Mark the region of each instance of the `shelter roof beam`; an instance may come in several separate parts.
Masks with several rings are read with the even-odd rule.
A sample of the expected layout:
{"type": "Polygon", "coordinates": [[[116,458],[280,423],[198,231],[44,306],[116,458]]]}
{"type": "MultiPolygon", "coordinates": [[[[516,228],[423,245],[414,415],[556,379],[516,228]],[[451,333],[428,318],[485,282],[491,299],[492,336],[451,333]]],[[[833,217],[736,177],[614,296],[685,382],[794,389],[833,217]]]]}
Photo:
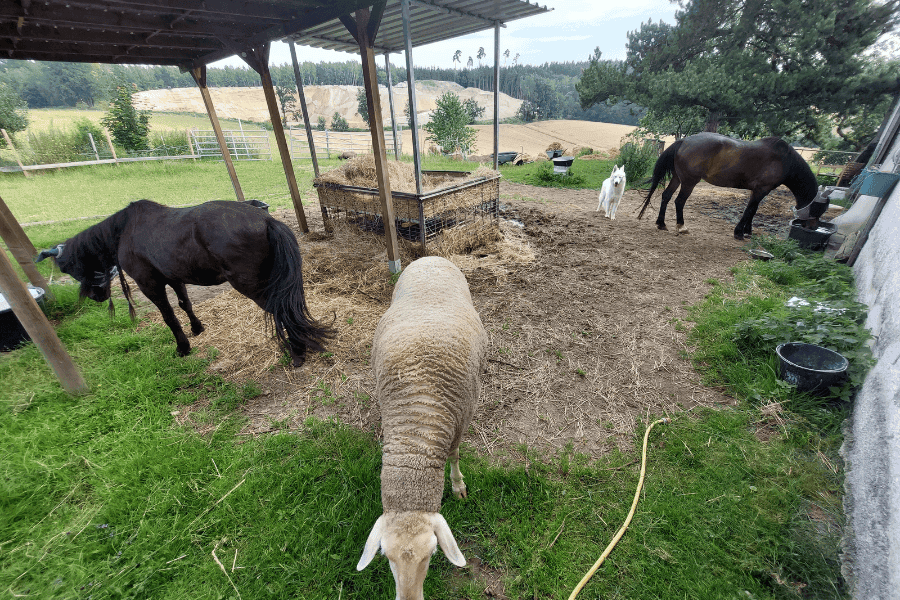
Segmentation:
{"type": "MultiPolygon", "coordinates": [[[[484,22],[493,26],[500,19],[492,19],[481,14],[455,8],[451,8],[434,1],[424,0],[410,0],[411,4],[418,5],[430,9],[440,11],[441,13],[471,18],[484,22]]],[[[505,26],[501,21],[501,26],[505,26]]]]}

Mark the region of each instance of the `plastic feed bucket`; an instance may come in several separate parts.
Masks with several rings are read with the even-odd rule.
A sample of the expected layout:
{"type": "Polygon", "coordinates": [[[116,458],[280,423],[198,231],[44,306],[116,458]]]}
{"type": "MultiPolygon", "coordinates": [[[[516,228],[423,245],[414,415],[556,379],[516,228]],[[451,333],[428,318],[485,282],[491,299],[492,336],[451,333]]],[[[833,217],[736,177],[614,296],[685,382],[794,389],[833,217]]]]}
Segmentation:
{"type": "Polygon", "coordinates": [[[836,352],[817,345],[795,342],[777,345],[776,352],[780,360],[780,378],[797,387],[799,391],[826,393],[830,386],[839,385],[845,378],[849,362],[844,356],[836,352]]]}

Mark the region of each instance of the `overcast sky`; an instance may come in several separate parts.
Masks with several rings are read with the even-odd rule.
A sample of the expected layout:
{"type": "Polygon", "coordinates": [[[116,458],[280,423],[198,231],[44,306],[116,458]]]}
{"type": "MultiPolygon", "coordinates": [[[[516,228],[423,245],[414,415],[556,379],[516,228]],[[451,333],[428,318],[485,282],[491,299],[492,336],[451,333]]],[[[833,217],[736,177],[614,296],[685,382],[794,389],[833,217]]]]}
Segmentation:
{"type": "MultiPolygon", "coordinates": [[[[510,21],[500,31],[501,66],[504,50],[510,50],[508,65],[518,53],[520,64],[538,65],[547,62],[585,61],[592,55],[595,48],[600,47],[603,59],[625,59],[627,32],[636,30],[649,19],[673,24],[677,5],[667,0],[540,0],[538,4],[553,9],[550,13],[510,21]]],[[[492,29],[484,32],[412,49],[415,66],[454,68],[453,55],[457,49],[462,52],[462,67],[471,55],[476,67],[478,48],[483,47],[488,55],[483,62],[489,65],[493,53],[494,35],[492,29]]],[[[298,61],[325,62],[359,60],[358,54],[321,50],[298,45],[298,61]]],[[[270,65],[290,64],[290,54],[286,43],[273,43],[270,55],[270,65]]],[[[219,66],[227,65],[245,67],[246,63],[234,57],[210,65],[219,66]]],[[[405,55],[400,53],[391,55],[392,64],[405,67],[405,55]]],[[[385,60],[380,56],[376,63],[381,67],[385,60]]]]}

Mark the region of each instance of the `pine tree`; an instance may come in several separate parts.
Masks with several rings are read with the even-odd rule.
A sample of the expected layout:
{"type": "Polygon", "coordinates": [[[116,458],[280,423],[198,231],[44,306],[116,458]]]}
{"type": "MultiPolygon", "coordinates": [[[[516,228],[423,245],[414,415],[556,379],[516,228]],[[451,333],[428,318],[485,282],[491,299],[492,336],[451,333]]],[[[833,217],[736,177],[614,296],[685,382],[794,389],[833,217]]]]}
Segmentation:
{"type": "Polygon", "coordinates": [[[895,28],[900,0],[808,0],[800,3],[778,0],[688,0],[676,15],[677,26],[648,22],[628,35],[626,62],[617,64],[601,61],[598,51],[576,86],[583,109],[599,102],[625,99],[645,107],[662,119],[670,110],[697,107],[705,112],[705,129],[712,131],[722,129],[747,136],[762,131],[776,135],[820,135],[822,114],[844,115],[863,105],[876,105],[888,94],[900,92],[900,78],[896,70],[872,68],[864,53],[882,34],[895,28]]]}

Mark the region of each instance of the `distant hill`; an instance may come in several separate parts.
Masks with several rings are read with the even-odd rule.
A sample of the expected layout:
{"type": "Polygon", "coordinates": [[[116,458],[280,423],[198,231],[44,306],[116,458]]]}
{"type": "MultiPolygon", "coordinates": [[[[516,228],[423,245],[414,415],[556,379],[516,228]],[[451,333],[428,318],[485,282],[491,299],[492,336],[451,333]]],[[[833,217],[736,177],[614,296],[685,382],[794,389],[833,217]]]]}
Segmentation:
{"type": "MultiPolygon", "coordinates": [[[[311,122],[316,123],[321,115],[330,123],[335,111],[346,119],[351,127],[366,127],[357,110],[357,91],[360,86],[344,85],[313,86],[303,86],[311,122]]],[[[209,89],[218,117],[261,122],[270,120],[262,88],[258,87],[227,87],[209,89]]],[[[454,92],[462,100],[473,99],[486,110],[482,119],[493,119],[494,106],[493,93],[474,88],[464,88],[456,83],[445,81],[416,81],[416,99],[420,125],[428,122],[430,113],[435,109],[437,99],[447,92],[454,92]]],[[[136,92],[132,97],[136,109],[160,112],[175,112],[206,113],[199,90],[195,87],[136,92]]],[[[408,100],[407,82],[401,82],[392,87],[397,122],[405,122],[406,118],[404,113],[408,100]]],[[[523,101],[501,93],[499,97],[500,119],[514,117],[523,101]]],[[[386,86],[379,86],[383,119],[388,123],[390,119],[390,107],[386,86]]]]}

